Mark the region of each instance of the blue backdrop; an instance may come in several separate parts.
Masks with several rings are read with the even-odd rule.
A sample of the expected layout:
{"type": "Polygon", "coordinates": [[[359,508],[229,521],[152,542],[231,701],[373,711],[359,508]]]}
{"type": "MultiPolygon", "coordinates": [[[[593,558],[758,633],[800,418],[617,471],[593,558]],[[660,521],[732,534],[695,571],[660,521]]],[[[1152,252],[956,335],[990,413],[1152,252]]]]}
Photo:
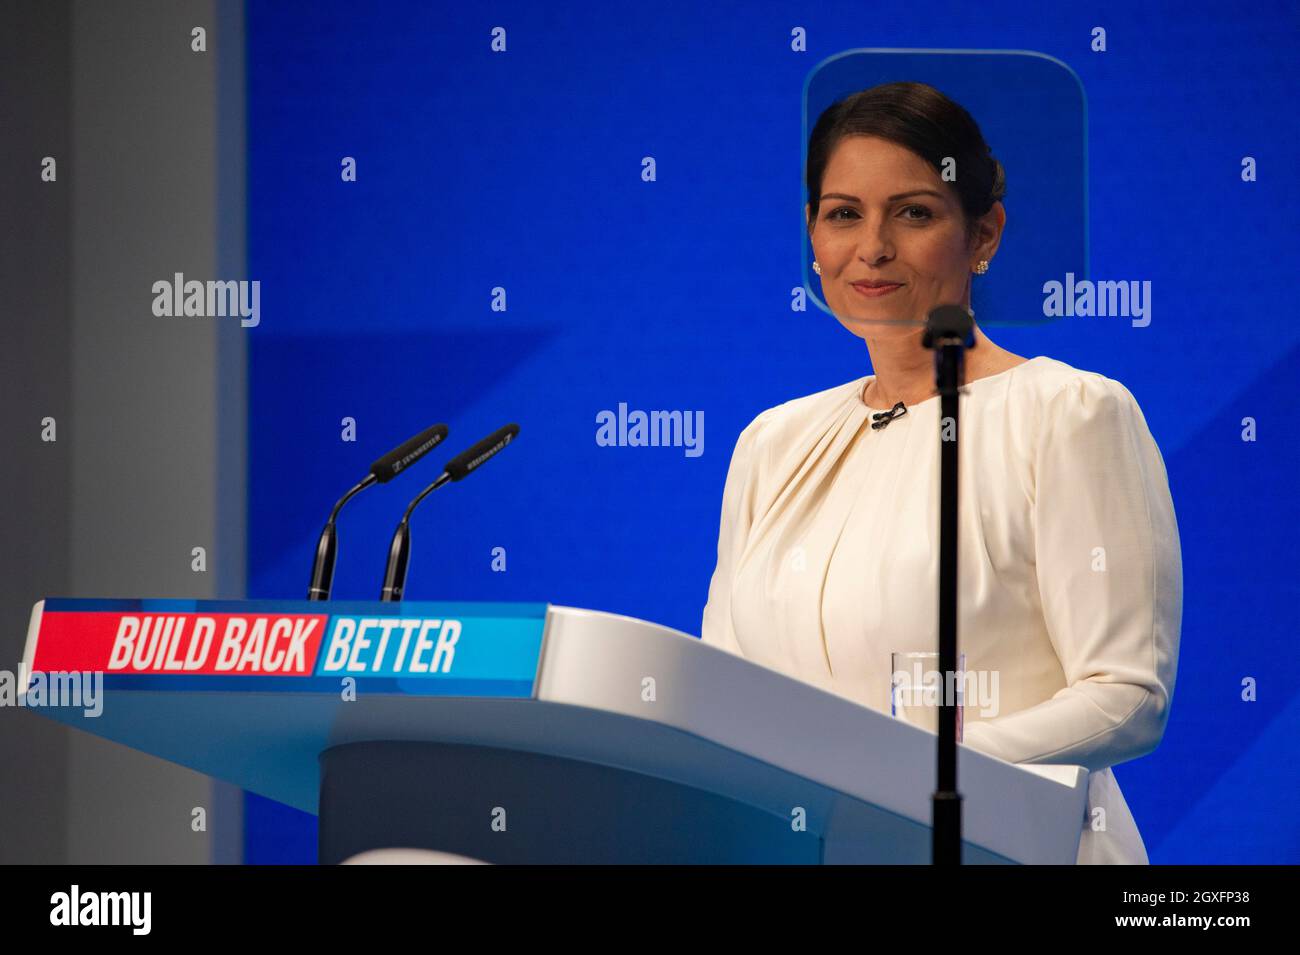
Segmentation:
{"type": "MultiPolygon", "coordinates": [[[[791,291],[803,282],[802,99],[805,80],[820,61],[853,47],[1030,50],[1056,57],[1077,74],[1086,95],[1088,277],[1152,282],[1151,325],[1139,329],[1123,318],[1068,318],[1041,327],[998,327],[1035,317],[1001,314],[994,293],[973,302],[984,331],[1023,356],[1045,354],[1119,380],[1135,394],[1166,460],[1183,546],[1185,598],[1179,673],[1167,735],[1156,753],[1116,769],[1154,862],[1300,862],[1300,825],[1294,811],[1300,697],[1283,664],[1297,632],[1297,425],[1290,393],[1300,334],[1285,303],[1298,269],[1295,94],[1300,17],[1293,5],[1095,3],[1050,13],[1037,3],[823,3],[489,4],[248,4],[248,277],[262,281],[261,325],[249,330],[249,597],[302,596],[316,537],[330,506],[379,453],[436,420],[452,426],[445,457],[509,420],[521,424],[519,440],[469,481],[440,490],[416,515],[409,592],[413,599],[536,600],[613,610],[697,633],[715,555],[722,484],[736,435],[763,408],[870,373],[866,348],[820,309],[791,310],[791,291]],[[596,414],[628,409],[704,411],[704,453],[690,457],[682,447],[598,447],[596,414]],[[1258,161],[1258,182],[1241,181],[1245,156],[1258,161]],[[357,181],[341,180],[342,158],[356,158],[357,181]],[[1242,702],[1244,679],[1258,680],[1258,701],[1242,702]],[[1107,52],[1091,50],[1094,27],[1106,29],[1107,52]],[[1258,440],[1242,441],[1243,417],[1257,421],[1258,440]],[[642,181],[644,156],[655,157],[657,181],[642,181]],[[505,29],[506,53],[492,52],[493,28],[505,29]],[[342,441],[343,418],[356,419],[356,442],[342,441]],[[794,29],[806,29],[807,52],[791,50],[794,29]],[[506,572],[492,570],[493,548],[505,548],[506,572]]],[[[336,596],[376,598],[388,537],[418,478],[362,495],[343,513],[336,596]]],[[[314,819],[252,795],[247,798],[247,861],[314,861],[314,819]]],[[[1004,260],[1071,226],[1018,199],[1018,182],[1040,181],[1033,171],[1009,166],[1004,260]]],[[[990,131],[996,95],[971,110],[990,131]]]]}

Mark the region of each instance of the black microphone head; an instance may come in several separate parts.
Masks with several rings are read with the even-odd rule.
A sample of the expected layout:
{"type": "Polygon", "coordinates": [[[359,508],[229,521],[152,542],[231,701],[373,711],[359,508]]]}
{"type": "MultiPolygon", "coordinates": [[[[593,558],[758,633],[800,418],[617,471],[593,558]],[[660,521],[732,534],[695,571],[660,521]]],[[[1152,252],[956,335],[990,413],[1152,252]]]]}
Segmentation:
{"type": "Polygon", "coordinates": [[[399,473],[413,464],[444,440],[449,430],[447,425],[439,423],[425,430],[374,462],[370,468],[370,473],[380,484],[389,481],[399,473]]]}
{"type": "Polygon", "coordinates": [[[974,316],[961,305],[947,304],[937,306],[928,313],[925,330],[922,339],[923,347],[934,348],[936,342],[945,339],[959,339],[967,349],[974,346],[974,316]]]}
{"type": "Polygon", "coordinates": [[[452,481],[459,481],[505,447],[519,433],[519,424],[511,423],[497,430],[451,460],[444,469],[452,481]]]}

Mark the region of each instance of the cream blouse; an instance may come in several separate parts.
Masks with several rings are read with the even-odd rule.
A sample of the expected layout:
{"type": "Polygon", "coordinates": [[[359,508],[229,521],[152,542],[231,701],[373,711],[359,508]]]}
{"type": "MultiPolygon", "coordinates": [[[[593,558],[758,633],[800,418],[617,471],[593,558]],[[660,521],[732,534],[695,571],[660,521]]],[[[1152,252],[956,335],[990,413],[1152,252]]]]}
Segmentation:
{"type": "MultiPolygon", "coordinates": [[[[997,676],[996,716],[989,697],[964,707],[964,744],[1011,762],[1076,764],[1090,769],[1089,809],[1078,852],[1079,863],[1147,863],[1145,846],[1110,767],[1154,750],[1165,728],[1174,687],[1182,609],[1182,577],[1179,535],[1162,456],[1130,391],[1114,380],[1041,356],[962,387],[959,461],[959,644],[969,670],[997,676]]],[[[891,650],[937,650],[939,397],[926,399],[876,431],[861,396],[870,376],[772,407],[758,415],[738,437],[724,488],[717,561],[701,623],[704,642],[888,713],[891,650]]]]}

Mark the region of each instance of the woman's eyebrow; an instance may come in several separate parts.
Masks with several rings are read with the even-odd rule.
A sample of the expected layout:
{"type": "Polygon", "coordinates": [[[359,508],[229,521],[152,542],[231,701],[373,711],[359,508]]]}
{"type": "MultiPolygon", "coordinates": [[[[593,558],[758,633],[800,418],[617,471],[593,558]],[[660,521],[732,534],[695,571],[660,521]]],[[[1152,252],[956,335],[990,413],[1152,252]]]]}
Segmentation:
{"type": "MultiPolygon", "coordinates": [[[[897,194],[888,197],[887,201],[891,202],[910,197],[920,195],[930,195],[941,199],[945,198],[942,194],[930,189],[919,189],[897,194]]],[[[861,200],[857,197],[852,195],[839,193],[828,193],[821,196],[821,200],[836,199],[842,199],[860,203],[861,200]]]]}

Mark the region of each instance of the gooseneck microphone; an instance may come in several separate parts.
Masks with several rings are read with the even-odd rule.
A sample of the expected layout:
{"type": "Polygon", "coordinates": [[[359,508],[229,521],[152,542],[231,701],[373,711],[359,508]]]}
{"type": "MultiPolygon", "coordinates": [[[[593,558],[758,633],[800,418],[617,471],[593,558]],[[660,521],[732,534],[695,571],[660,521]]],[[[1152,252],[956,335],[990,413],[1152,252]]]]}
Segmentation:
{"type": "Polygon", "coordinates": [[[372,463],[368,475],[351,489],[336,503],[320,536],[307,597],[310,602],[328,600],[332,586],[337,548],[335,523],[341,508],[358,493],[376,483],[385,483],[417,461],[445,439],[449,430],[447,425],[439,423],[427,429],[372,463]]]}
{"type": "Polygon", "coordinates": [[[519,432],[519,425],[512,422],[475,444],[448,462],[441,475],[410,502],[392,537],[380,599],[385,602],[401,601],[405,589],[410,553],[409,520],[416,507],[432,492],[450,481],[460,481],[502,450],[519,432]]]}

